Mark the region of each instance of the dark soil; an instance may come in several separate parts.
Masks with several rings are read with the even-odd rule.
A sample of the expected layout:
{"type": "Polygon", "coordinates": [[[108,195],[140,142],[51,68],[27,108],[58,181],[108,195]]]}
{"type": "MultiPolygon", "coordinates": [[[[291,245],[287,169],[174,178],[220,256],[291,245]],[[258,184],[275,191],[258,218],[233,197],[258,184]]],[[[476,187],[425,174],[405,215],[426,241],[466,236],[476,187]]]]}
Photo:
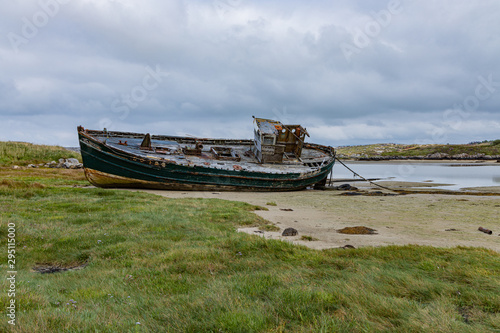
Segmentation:
{"type": "Polygon", "coordinates": [[[358,226],[354,227],[346,227],[342,229],[337,230],[338,233],[347,234],[377,234],[376,230],[367,227],[361,226],[358,226]]]}

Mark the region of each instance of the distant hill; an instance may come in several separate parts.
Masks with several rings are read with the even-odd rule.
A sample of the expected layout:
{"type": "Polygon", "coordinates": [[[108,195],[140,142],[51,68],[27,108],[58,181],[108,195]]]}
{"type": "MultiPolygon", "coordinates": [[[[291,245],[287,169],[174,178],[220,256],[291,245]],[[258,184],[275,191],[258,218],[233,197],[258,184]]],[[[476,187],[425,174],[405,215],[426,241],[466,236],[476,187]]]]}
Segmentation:
{"type": "Polygon", "coordinates": [[[81,155],[74,151],[69,150],[59,146],[39,145],[23,142],[0,142],[0,166],[6,166],[19,165],[21,166],[30,164],[47,163],[53,161],[57,161],[60,159],[75,158],[81,161],[81,155]]]}
{"type": "Polygon", "coordinates": [[[388,143],[386,144],[377,144],[353,146],[345,146],[336,148],[338,158],[367,160],[406,159],[484,159],[488,160],[493,159],[500,159],[500,140],[490,141],[466,144],[415,144],[409,145],[388,143]]]}

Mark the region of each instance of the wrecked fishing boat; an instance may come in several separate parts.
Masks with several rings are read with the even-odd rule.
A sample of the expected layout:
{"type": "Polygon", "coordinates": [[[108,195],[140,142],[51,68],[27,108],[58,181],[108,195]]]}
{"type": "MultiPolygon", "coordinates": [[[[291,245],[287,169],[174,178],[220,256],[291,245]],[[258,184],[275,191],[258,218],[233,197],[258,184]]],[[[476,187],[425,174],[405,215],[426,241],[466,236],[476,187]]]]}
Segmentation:
{"type": "Polygon", "coordinates": [[[324,186],[335,161],[335,150],[331,147],[304,142],[305,137],[310,135],[301,125],[285,125],[278,121],[258,118],[254,118],[254,140],[216,139],[156,135],[100,130],[91,130],[78,126],[78,133],[85,174],[89,182],[98,187],[113,188],[141,188],[177,190],[256,191],[276,191],[299,190],[312,186],[316,188],[324,186]]]}

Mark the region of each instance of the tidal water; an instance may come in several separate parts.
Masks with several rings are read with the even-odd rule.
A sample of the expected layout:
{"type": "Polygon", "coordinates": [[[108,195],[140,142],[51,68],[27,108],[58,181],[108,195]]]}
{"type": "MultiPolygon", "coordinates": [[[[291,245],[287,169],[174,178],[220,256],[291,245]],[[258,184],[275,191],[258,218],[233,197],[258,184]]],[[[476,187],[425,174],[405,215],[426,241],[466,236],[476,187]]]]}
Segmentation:
{"type": "MultiPolygon", "coordinates": [[[[442,189],[457,190],[467,187],[490,186],[500,186],[500,163],[458,163],[417,163],[410,161],[397,163],[379,162],[343,162],[351,169],[365,178],[380,178],[380,180],[402,181],[415,182],[427,182],[447,185],[437,187],[442,189]]],[[[334,179],[360,179],[338,162],[334,165],[333,176],[334,179]]]]}

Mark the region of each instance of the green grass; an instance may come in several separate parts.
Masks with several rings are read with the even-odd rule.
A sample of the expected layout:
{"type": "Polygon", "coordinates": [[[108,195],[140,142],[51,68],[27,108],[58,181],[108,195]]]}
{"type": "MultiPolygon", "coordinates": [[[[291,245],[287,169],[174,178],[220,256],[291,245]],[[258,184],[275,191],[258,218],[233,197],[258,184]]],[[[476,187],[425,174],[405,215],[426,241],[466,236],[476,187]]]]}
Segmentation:
{"type": "Polygon", "coordinates": [[[390,152],[382,153],[382,156],[424,156],[428,154],[441,153],[445,153],[449,155],[453,155],[465,153],[471,155],[479,154],[481,153],[487,155],[500,155],[500,146],[496,145],[486,144],[477,144],[473,145],[428,145],[417,147],[413,149],[403,150],[399,152],[390,152]]]}
{"type": "Polygon", "coordinates": [[[68,169],[46,168],[13,169],[5,167],[0,167],[0,182],[4,182],[25,183],[29,184],[38,183],[44,184],[48,186],[86,186],[90,185],[86,179],[82,169],[68,169]]]}
{"type": "Polygon", "coordinates": [[[68,158],[75,158],[81,160],[81,156],[77,153],[58,146],[38,145],[22,142],[0,142],[0,166],[23,165],[45,163],[53,161],[57,161],[61,158],[67,159],[68,158]]]}
{"type": "MultiPolygon", "coordinates": [[[[235,232],[237,226],[266,226],[267,222],[251,212],[258,207],[242,203],[211,199],[169,199],[138,192],[69,187],[76,181],[55,175],[36,176],[36,183],[25,172],[14,175],[9,172],[8,180],[0,171],[0,239],[5,250],[8,223],[16,223],[16,257],[18,310],[16,332],[285,332],[491,332],[500,330],[500,256],[498,252],[477,248],[461,248],[445,249],[415,246],[344,249],[317,251],[283,242],[235,232]],[[32,270],[36,265],[71,267],[85,264],[86,268],[51,274],[41,274],[32,270]]],[[[5,309],[8,301],[6,279],[1,280],[0,306],[5,309]]],[[[12,331],[5,318],[0,323],[0,331],[12,331]]],[[[7,259],[5,254],[0,261],[5,276],[7,259]]]]}
{"type": "Polygon", "coordinates": [[[304,236],[301,236],[300,240],[309,241],[315,241],[320,240],[316,238],[311,236],[306,235],[302,235],[304,236]]]}

